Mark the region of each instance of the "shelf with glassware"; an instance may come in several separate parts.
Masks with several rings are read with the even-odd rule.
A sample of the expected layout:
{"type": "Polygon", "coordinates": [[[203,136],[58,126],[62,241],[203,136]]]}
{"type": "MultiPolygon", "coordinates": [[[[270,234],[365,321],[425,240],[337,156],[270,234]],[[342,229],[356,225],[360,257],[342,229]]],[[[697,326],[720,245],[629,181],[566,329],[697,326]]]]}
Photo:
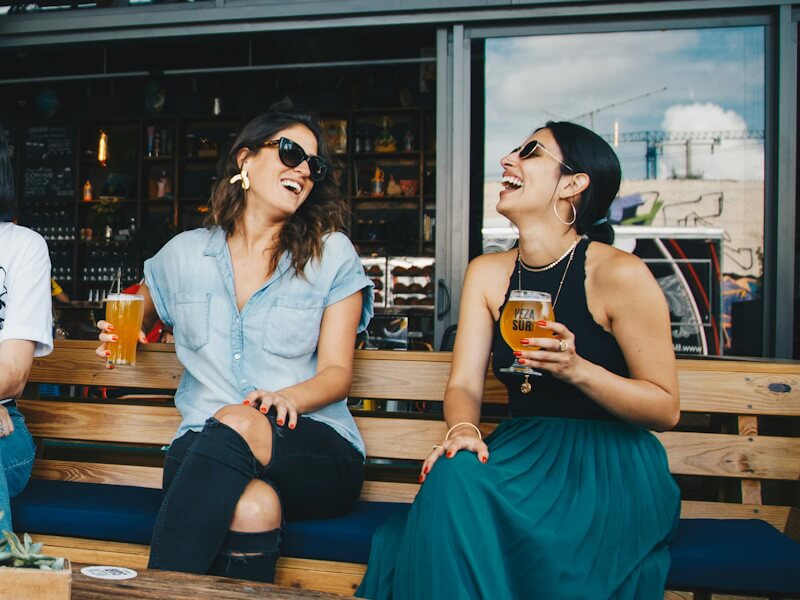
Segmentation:
{"type": "Polygon", "coordinates": [[[75,266],[76,280],[72,286],[71,296],[74,300],[96,302],[103,298],[119,270],[124,287],[138,281],[141,276],[140,252],[137,242],[137,229],[140,218],[141,197],[144,193],[142,184],[143,154],[148,151],[141,142],[142,121],[138,119],[94,119],[81,123],[77,138],[79,152],[78,171],[78,189],[75,195],[75,266]]]}
{"type": "MultiPolygon", "coordinates": [[[[43,133],[34,129],[29,135],[23,124],[17,133],[18,146],[24,147],[27,137],[40,155],[20,159],[20,204],[28,208],[42,202],[63,204],[57,211],[48,205],[46,211],[29,210],[31,217],[23,216],[23,223],[44,229],[51,246],[60,245],[51,252],[56,272],[74,300],[87,300],[82,278],[94,261],[118,260],[129,285],[141,276],[141,264],[177,232],[201,226],[207,214],[209,193],[216,178],[217,163],[249,115],[223,117],[191,116],[91,119],[80,121],[42,145],[43,133]],[[101,257],[91,253],[88,248],[127,242],[127,253],[101,257]],[[60,156],[67,144],[71,139],[72,155],[60,156]],[[42,198],[25,200],[25,194],[40,194],[42,198]]],[[[435,214],[433,182],[427,165],[434,163],[425,124],[433,113],[425,108],[356,110],[326,116],[325,122],[334,124],[324,129],[334,158],[331,173],[352,211],[351,234],[362,255],[396,256],[434,255],[427,231],[431,230],[430,216],[435,214]],[[384,177],[380,191],[370,187],[378,168],[384,177]],[[398,145],[393,150],[389,138],[398,145]]]]}
{"type": "Polygon", "coordinates": [[[353,213],[352,231],[355,245],[362,255],[434,255],[433,242],[426,239],[426,227],[430,234],[430,225],[424,211],[424,193],[433,194],[434,178],[425,178],[428,163],[433,163],[432,111],[419,108],[353,110],[351,118],[350,169],[351,178],[349,196],[353,213]]]}

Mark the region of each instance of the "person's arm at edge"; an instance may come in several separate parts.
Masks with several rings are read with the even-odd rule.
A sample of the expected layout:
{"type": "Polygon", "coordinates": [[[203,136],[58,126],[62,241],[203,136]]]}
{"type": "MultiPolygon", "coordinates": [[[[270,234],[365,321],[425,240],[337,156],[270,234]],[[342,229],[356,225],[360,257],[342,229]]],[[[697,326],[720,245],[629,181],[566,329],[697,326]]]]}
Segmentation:
{"type": "Polygon", "coordinates": [[[15,398],[21,394],[27,381],[34,357],[35,343],[28,340],[8,339],[0,342],[0,399],[15,398]]]}

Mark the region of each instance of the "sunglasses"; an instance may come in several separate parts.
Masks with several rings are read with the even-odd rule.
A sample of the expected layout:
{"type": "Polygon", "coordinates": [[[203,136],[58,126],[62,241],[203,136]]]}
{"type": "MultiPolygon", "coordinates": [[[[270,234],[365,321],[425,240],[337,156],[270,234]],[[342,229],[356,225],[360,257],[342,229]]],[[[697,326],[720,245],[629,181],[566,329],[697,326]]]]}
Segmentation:
{"type": "Polygon", "coordinates": [[[307,161],[310,169],[310,179],[315,182],[322,181],[326,176],[330,167],[327,162],[318,156],[309,156],[299,144],[288,138],[282,137],[276,140],[271,140],[264,143],[263,146],[278,146],[278,154],[279,158],[284,165],[291,168],[295,168],[304,161],[307,161]]]}
{"type": "Polygon", "coordinates": [[[512,150],[509,154],[519,153],[519,159],[526,159],[533,156],[535,156],[535,151],[540,150],[547,155],[570,171],[574,173],[574,169],[562,161],[549,151],[537,140],[533,140],[522,146],[520,146],[512,150]]]}

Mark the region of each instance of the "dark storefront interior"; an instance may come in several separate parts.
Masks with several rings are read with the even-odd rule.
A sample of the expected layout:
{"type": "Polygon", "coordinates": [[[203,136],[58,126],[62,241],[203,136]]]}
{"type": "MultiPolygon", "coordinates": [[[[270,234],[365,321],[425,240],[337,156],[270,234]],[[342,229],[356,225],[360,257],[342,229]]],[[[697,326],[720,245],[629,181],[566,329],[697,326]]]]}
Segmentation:
{"type": "Polygon", "coordinates": [[[203,225],[209,188],[216,178],[216,165],[242,124],[284,98],[320,114],[335,163],[333,177],[351,209],[350,234],[376,284],[378,310],[386,319],[372,337],[377,346],[412,345],[433,346],[433,266],[435,230],[435,29],[395,27],[353,31],[329,30],[147,41],[2,50],[0,61],[4,64],[0,98],[0,118],[14,146],[20,224],[39,230],[50,244],[54,276],[79,307],[61,310],[64,332],[69,338],[92,336],[90,308],[97,308],[119,267],[125,286],[140,280],[142,262],[178,232],[203,225]],[[100,139],[104,132],[108,155],[104,166],[98,159],[100,139]]]}

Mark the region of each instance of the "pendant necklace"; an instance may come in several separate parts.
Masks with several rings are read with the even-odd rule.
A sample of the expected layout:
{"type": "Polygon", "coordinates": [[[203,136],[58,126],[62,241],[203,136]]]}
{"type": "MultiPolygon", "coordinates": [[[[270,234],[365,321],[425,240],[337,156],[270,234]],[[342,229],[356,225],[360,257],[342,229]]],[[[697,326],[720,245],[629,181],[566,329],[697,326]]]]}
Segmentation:
{"type": "MultiPolygon", "coordinates": [[[[543,272],[551,269],[558,265],[565,257],[569,256],[567,264],[563,273],[552,304],[553,314],[566,276],[574,256],[575,250],[581,238],[577,238],[573,243],[565,252],[564,254],[553,262],[543,267],[530,267],[523,262],[519,250],[517,259],[518,289],[522,290],[521,272],[523,268],[530,272],[543,272]]],[[[532,386],[529,380],[530,375],[524,373],[524,380],[520,386],[521,393],[526,394],[530,393],[532,386]]]]}

